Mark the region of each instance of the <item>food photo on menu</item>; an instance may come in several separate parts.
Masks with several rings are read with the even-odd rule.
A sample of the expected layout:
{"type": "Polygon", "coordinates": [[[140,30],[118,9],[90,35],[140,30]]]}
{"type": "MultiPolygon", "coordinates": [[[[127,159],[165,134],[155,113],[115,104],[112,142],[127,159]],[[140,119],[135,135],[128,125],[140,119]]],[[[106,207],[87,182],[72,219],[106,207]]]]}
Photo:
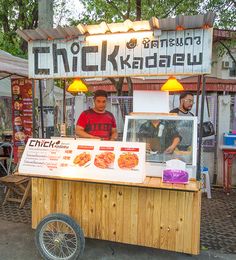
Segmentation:
{"type": "Polygon", "coordinates": [[[99,168],[106,169],[112,169],[114,168],[114,164],[115,156],[114,152],[108,151],[104,151],[106,152],[102,152],[96,155],[94,161],[94,165],[99,168]]]}
{"type": "Polygon", "coordinates": [[[88,152],[83,152],[81,153],[74,158],[73,163],[75,165],[77,165],[81,167],[85,167],[89,166],[90,162],[91,164],[91,159],[92,157],[90,153],[88,152]]]}
{"type": "Polygon", "coordinates": [[[122,170],[138,170],[139,162],[140,161],[139,158],[138,154],[139,152],[139,148],[129,148],[121,147],[120,152],[118,159],[118,167],[122,170]]]}
{"type": "Polygon", "coordinates": [[[123,153],[119,156],[118,160],[118,164],[119,168],[124,169],[135,169],[137,165],[138,167],[139,160],[138,155],[134,153],[126,152],[128,153],[123,153]]]}

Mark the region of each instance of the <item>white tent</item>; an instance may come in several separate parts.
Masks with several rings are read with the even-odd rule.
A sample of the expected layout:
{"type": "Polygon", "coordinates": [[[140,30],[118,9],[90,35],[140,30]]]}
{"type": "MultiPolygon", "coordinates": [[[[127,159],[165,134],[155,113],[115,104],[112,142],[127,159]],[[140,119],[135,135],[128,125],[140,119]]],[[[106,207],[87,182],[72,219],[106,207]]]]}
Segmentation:
{"type": "Polygon", "coordinates": [[[28,60],[23,59],[12,55],[4,51],[0,50],[0,80],[3,78],[10,76],[17,76],[28,77],[28,60]]]}
{"type": "Polygon", "coordinates": [[[11,97],[11,82],[10,78],[7,78],[3,79],[1,80],[0,78],[0,97],[11,97]]]}

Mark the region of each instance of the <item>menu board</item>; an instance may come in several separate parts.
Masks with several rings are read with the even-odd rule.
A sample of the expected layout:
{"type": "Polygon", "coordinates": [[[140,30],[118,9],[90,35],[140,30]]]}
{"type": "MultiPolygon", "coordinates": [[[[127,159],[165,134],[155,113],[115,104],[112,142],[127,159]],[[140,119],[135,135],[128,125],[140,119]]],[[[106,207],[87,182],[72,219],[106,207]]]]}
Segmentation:
{"type": "Polygon", "coordinates": [[[33,115],[32,106],[32,81],[28,79],[12,79],[12,106],[13,134],[14,156],[15,163],[17,163],[19,158],[20,158],[23,151],[26,143],[29,137],[32,137],[32,127],[33,129],[32,122],[33,115]]]}
{"type": "Polygon", "coordinates": [[[80,139],[74,140],[61,138],[59,139],[34,139],[30,138],[28,141],[21,160],[19,168],[19,173],[35,176],[44,177],[56,176],[61,178],[90,179],[129,182],[142,183],[145,177],[145,143],[128,142],[97,141],[80,139]]]}

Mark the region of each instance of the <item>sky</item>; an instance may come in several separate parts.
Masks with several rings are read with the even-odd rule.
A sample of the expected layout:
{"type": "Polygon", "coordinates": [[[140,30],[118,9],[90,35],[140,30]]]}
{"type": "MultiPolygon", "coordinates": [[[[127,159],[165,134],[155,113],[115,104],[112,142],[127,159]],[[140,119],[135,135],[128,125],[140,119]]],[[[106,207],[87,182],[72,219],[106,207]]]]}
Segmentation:
{"type": "MultiPolygon", "coordinates": [[[[83,8],[83,7],[79,0],[67,0],[66,3],[67,8],[71,11],[72,18],[71,15],[70,18],[77,19],[79,14],[83,8]]],[[[61,21],[59,23],[59,18],[60,16],[55,15],[55,9],[54,12],[54,25],[57,26],[59,24],[63,26],[68,24],[66,20],[66,17],[63,17],[61,21]]],[[[60,3],[63,0],[59,0],[60,3]]]]}

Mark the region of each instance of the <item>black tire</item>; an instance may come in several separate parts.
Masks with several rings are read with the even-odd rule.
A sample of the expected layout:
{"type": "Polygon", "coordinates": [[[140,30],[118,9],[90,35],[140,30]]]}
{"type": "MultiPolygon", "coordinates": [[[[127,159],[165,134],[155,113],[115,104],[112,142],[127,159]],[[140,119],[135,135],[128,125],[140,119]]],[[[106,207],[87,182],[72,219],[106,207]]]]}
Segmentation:
{"type": "Polygon", "coordinates": [[[85,245],[85,241],[83,232],[79,225],[70,217],[66,215],[62,214],[50,214],[43,219],[38,225],[36,229],[35,240],[36,246],[43,259],[50,260],[71,260],[78,259],[83,253],[85,245]]]}

